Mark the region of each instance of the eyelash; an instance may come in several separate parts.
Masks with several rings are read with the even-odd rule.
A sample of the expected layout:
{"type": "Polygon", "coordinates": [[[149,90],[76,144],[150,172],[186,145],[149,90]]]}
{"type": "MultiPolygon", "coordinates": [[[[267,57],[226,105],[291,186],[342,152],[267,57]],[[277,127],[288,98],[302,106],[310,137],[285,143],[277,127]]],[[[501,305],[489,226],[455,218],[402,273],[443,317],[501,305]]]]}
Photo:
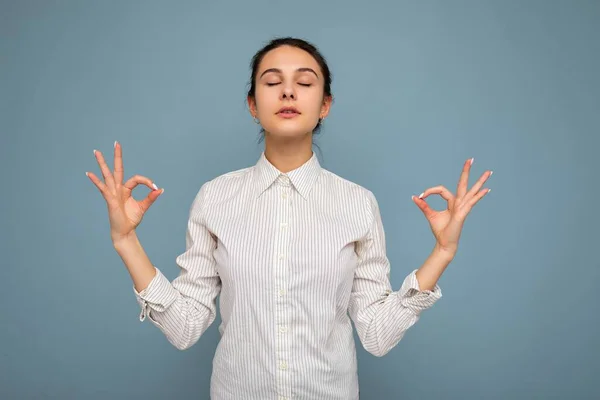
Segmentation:
{"type": "MultiPolygon", "coordinates": [[[[313,85],[312,84],[308,84],[298,83],[300,85],[305,87],[309,87],[313,85]]],[[[278,83],[267,83],[267,86],[274,86],[280,84],[278,83]]]]}

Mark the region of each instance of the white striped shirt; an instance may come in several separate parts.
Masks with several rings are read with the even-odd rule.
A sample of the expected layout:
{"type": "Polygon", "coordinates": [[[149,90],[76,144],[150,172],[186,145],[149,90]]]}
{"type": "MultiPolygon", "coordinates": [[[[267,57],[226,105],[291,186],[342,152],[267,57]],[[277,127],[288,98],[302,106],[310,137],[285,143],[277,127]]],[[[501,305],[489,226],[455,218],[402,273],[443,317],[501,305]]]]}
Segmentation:
{"type": "Polygon", "coordinates": [[[419,289],[414,269],[404,280],[400,290],[392,291],[390,281],[390,264],[386,255],[385,237],[378,204],[372,192],[321,167],[315,154],[299,168],[284,174],[270,163],[263,152],[256,165],[221,175],[202,185],[191,206],[186,237],[186,251],[175,259],[181,274],[171,282],[157,268],[155,277],[142,293],[134,292],[142,310],[139,320],[144,321],[146,317],[162,331],[170,343],[182,350],[194,345],[216,317],[216,298],[220,293],[221,337],[214,356],[210,390],[212,400],[231,399],[359,399],[356,352],[351,320],[365,349],[377,357],[385,355],[399,342],[407,330],[418,321],[420,313],[434,304],[443,295],[437,284],[432,291],[419,289]]]}

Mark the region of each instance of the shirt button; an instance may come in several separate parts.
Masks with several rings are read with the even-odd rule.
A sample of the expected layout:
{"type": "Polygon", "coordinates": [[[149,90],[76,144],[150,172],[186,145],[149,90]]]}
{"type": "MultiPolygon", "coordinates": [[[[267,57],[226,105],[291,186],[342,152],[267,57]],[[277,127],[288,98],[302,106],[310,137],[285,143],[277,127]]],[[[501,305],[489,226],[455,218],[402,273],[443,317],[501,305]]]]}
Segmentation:
{"type": "Polygon", "coordinates": [[[279,292],[278,291],[280,297],[285,295],[285,289],[280,289],[279,292]]]}
{"type": "Polygon", "coordinates": [[[285,192],[284,191],[281,195],[282,198],[285,199],[287,198],[287,193],[285,192]]]}
{"type": "Polygon", "coordinates": [[[283,229],[287,228],[288,224],[289,223],[283,222],[280,224],[281,229],[282,228],[283,229]]]}
{"type": "Polygon", "coordinates": [[[287,327],[283,325],[284,326],[280,326],[279,328],[279,332],[283,333],[287,332],[287,327]]]}
{"type": "Polygon", "coordinates": [[[287,369],[287,363],[284,361],[283,360],[280,364],[280,369],[285,370],[287,369]]]}
{"type": "Polygon", "coordinates": [[[285,257],[285,255],[283,254],[279,254],[279,260],[283,260],[285,257]]]}

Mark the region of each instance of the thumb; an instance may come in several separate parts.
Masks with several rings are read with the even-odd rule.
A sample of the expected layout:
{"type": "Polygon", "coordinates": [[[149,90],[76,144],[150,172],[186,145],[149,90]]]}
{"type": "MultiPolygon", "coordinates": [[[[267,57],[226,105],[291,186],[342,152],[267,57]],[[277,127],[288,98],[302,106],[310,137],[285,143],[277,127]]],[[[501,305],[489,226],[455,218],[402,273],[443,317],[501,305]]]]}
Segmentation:
{"type": "Polygon", "coordinates": [[[163,187],[162,189],[153,191],[148,194],[147,197],[140,201],[139,200],[139,204],[144,213],[145,213],[161,194],[165,192],[163,187]]]}
{"type": "Polygon", "coordinates": [[[430,218],[434,212],[427,203],[426,201],[418,197],[413,195],[411,198],[423,213],[427,219],[431,219],[430,218]]]}

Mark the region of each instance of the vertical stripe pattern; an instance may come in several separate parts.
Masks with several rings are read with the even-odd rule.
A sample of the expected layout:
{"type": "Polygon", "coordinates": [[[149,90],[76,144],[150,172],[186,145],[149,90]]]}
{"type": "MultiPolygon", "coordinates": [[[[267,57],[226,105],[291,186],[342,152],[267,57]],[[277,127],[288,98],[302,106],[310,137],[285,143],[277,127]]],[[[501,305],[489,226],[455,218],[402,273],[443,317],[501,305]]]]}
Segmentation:
{"type": "Polygon", "coordinates": [[[210,392],[212,400],[237,399],[359,399],[356,353],[352,322],[364,348],[377,357],[385,355],[400,341],[407,330],[417,322],[422,311],[432,306],[443,295],[438,285],[432,290],[420,290],[414,269],[407,275],[398,291],[393,291],[390,284],[390,264],[386,255],[385,236],[378,204],[372,192],[321,167],[315,154],[301,167],[283,174],[270,163],[263,152],[256,165],[224,174],[202,185],[191,205],[186,236],[186,251],[175,259],[181,273],[171,283],[155,265],[157,274],[147,287],[139,293],[132,289],[141,308],[140,321],[148,320],[162,331],[170,343],[182,351],[194,345],[215,319],[218,296],[222,322],[218,328],[221,336],[214,358],[210,392]]]}

